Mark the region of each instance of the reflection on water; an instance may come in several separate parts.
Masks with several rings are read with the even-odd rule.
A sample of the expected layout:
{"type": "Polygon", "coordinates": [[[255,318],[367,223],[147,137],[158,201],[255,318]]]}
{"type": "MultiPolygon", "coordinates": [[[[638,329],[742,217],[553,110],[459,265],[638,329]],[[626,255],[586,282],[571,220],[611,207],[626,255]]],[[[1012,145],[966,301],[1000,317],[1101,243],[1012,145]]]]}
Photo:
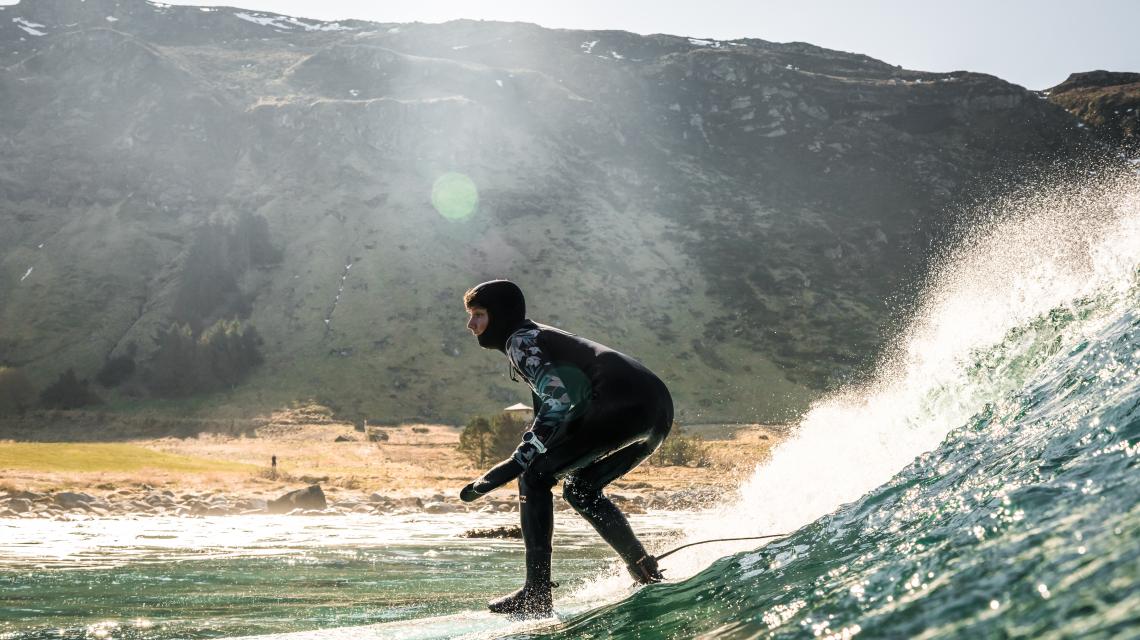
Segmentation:
{"type": "MultiPolygon", "coordinates": [[[[486,599],[516,589],[523,577],[521,541],[459,538],[465,529],[516,523],[514,513],[380,516],[362,515],[310,518],[282,516],[107,519],[68,521],[0,519],[0,637],[4,640],[54,638],[206,638],[289,632],[454,616],[463,618],[462,628],[471,631],[502,625],[501,619],[482,613],[486,599]]],[[[560,513],[555,536],[554,573],[565,585],[555,597],[573,609],[587,606],[574,596],[576,587],[615,568],[612,554],[578,517],[560,513]]],[[[694,517],[690,513],[634,517],[634,525],[659,545],[694,517]]],[[[439,637],[439,623],[421,627],[422,637],[439,637]]],[[[610,599],[624,596],[629,580],[621,578],[610,599]]],[[[592,602],[606,594],[590,593],[592,602]]],[[[414,624],[398,634],[408,636],[414,624]]]]}

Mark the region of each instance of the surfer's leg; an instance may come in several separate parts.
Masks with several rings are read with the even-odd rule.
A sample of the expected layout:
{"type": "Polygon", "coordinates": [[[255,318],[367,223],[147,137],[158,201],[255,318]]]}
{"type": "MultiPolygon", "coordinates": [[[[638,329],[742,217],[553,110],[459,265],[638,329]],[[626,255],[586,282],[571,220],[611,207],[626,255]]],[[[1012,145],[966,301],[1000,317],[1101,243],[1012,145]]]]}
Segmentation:
{"type": "Polygon", "coordinates": [[[552,616],[551,569],[553,519],[552,488],[555,482],[554,476],[527,472],[519,477],[520,517],[525,549],[526,580],[522,589],[512,594],[489,603],[488,608],[494,613],[506,613],[521,617],[539,618],[552,616]]]}
{"type": "Polygon", "coordinates": [[[598,533],[618,554],[625,562],[632,576],[641,583],[659,582],[663,579],[654,557],[648,553],[633,531],[627,519],[614,503],[602,493],[603,488],[613,480],[631,470],[651,454],[660,445],[660,440],[650,440],[629,445],[567,476],[564,481],[563,495],[566,501],[595,528],[598,533]]]}
{"type": "Polygon", "coordinates": [[[638,582],[647,583],[657,582],[663,579],[654,556],[649,554],[634,533],[625,516],[602,491],[609,483],[633,469],[655,451],[667,436],[672,426],[673,408],[667,389],[659,381],[652,387],[642,391],[647,402],[639,405],[626,405],[619,410],[596,413],[597,419],[586,422],[583,431],[597,441],[620,434],[628,444],[576,469],[564,478],[563,497],[581,516],[585,518],[625,562],[630,573],[638,582]]]}
{"type": "MultiPolygon", "coordinates": [[[[552,488],[556,479],[552,476],[543,476],[524,472],[519,478],[520,517],[524,543],[528,558],[532,555],[550,557],[552,549],[553,515],[552,488]]],[[[547,561],[547,581],[549,581],[549,561],[547,561]]]]}

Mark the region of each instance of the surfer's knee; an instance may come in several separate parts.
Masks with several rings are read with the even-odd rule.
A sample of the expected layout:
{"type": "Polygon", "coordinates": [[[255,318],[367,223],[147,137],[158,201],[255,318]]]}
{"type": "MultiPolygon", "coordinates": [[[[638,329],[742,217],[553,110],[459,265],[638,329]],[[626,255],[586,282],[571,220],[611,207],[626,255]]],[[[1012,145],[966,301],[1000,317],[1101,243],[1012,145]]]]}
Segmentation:
{"type": "Polygon", "coordinates": [[[563,487],[563,499],[576,511],[580,513],[590,509],[597,501],[601,495],[601,491],[587,483],[576,481],[572,476],[565,479],[563,487]]]}

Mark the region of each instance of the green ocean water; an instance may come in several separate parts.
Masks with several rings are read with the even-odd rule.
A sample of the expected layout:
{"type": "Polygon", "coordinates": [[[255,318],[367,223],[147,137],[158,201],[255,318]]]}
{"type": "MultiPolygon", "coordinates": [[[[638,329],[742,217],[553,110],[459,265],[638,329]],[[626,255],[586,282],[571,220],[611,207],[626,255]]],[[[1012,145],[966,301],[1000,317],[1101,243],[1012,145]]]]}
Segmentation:
{"type": "MultiPolygon", "coordinates": [[[[927,453],[877,489],[798,530],[793,536],[757,550],[727,556],[685,582],[647,587],[626,600],[577,617],[548,632],[513,636],[531,638],[806,638],[1140,638],[1140,288],[1135,288],[1087,333],[1072,330],[1074,310],[1061,310],[1010,336],[1007,343],[977,360],[978,375],[1025,375],[1021,386],[984,406],[927,453]]],[[[1101,312],[1094,300],[1077,306],[1076,316],[1101,312]]]]}
{"type": "MultiPolygon", "coordinates": [[[[488,600],[520,586],[522,573],[521,542],[514,540],[465,539],[459,535],[468,528],[509,524],[518,518],[510,514],[436,516],[257,517],[97,519],[69,522],[0,519],[0,637],[6,640],[61,638],[211,638],[270,634],[438,618],[482,610],[488,600]]],[[[613,562],[592,531],[570,519],[559,528],[554,569],[569,588],[608,570],[613,562]]],[[[646,521],[637,524],[652,538],[671,534],[667,517],[663,526],[646,521]]],[[[489,616],[477,625],[496,627],[499,619],[489,616]]]]}

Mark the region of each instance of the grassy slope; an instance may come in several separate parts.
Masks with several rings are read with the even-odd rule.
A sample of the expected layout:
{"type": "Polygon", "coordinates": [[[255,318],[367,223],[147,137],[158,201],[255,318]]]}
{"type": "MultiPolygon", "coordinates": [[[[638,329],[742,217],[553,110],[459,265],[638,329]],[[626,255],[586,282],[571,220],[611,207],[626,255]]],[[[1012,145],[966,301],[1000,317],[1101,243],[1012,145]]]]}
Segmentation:
{"type": "Polygon", "coordinates": [[[130,472],[154,469],[183,473],[231,472],[252,471],[256,467],[247,464],[167,453],[127,444],[21,443],[2,442],[0,446],[0,469],[15,470],[33,470],[45,472],[130,472]]]}

